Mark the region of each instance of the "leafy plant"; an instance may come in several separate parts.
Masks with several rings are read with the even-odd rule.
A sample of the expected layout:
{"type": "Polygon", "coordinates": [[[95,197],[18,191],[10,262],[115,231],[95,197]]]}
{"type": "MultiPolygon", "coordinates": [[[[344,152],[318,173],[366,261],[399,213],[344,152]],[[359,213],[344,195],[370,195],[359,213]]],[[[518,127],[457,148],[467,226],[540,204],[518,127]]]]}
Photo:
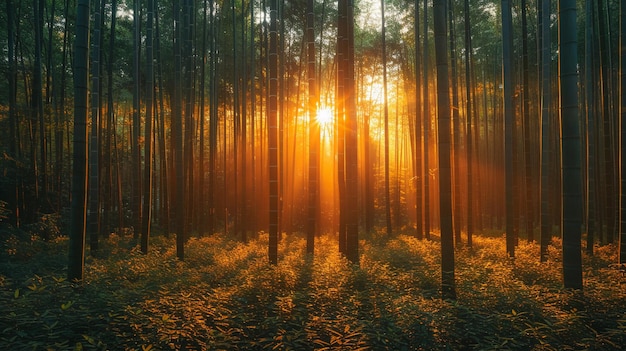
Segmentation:
{"type": "Polygon", "coordinates": [[[440,266],[437,242],[417,240],[405,235],[361,241],[361,265],[353,265],[338,253],[336,241],[328,237],[317,238],[315,256],[306,255],[306,241],[303,235],[284,235],[279,244],[279,265],[269,265],[267,258],[267,234],[245,243],[237,242],[223,235],[190,239],[187,245],[187,259],[183,262],[177,260],[173,238],[153,237],[151,251],[145,256],[134,245],[132,237],[113,235],[102,241],[100,258],[88,257],[86,280],[80,287],[65,280],[66,238],[45,242],[38,238],[31,242],[17,240],[13,244],[18,252],[28,249],[37,253],[17,260],[4,250],[0,257],[0,302],[7,312],[0,316],[0,349],[67,350],[152,350],[183,349],[209,350],[262,349],[333,350],[337,349],[450,350],[472,349],[553,350],[579,349],[618,350],[625,341],[626,315],[624,281],[618,270],[611,268],[615,246],[596,250],[597,258],[585,257],[585,289],[582,295],[561,288],[558,255],[560,242],[553,241],[549,263],[539,263],[537,244],[520,242],[515,261],[506,257],[503,238],[474,237],[474,249],[457,248],[457,302],[441,301],[439,292],[440,266]]]}

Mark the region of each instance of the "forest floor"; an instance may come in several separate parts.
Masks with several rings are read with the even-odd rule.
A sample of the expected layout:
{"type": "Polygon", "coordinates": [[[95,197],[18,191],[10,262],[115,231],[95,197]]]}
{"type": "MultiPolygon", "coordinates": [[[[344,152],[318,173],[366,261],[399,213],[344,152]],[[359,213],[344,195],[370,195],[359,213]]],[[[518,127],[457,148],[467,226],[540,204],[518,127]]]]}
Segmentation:
{"type": "Polygon", "coordinates": [[[561,288],[560,241],[552,241],[549,263],[540,263],[538,245],[520,240],[514,261],[505,255],[504,238],[475,237],[473,248],[458,248],[456,252],[457,301],[443,301],[440,297],[440,249],[437,241],[421,241],[405,234],[387,238],[379,234],[367,235],[360,243],[360,266],[352,265],[338,254],[336,239],[325,237],[317,239],[315,257],[306,256],[306,241],[302,235],[284,235],[279,244],[279,265],[268,265],[266,233],[244,244],[220,234],[187,241],[185,262],[177,260],[174,238],[152,237],[150,254],[142,255],[129,237],[113,235],[101,243],[100,258],[87,257],[84,283],[79,286],[66,281],[67,239],[63,237],[47,242],[35,237],[28,239],[4,232],[0,236],[0,350],[244,350],[253,349],[306,350],[315,349],[370,350],[620,350],[626,343],[626,278],[616,267],[616,245],[597,247],[593,257],[584,256],[584,288],[582,293],[561,288]]]}

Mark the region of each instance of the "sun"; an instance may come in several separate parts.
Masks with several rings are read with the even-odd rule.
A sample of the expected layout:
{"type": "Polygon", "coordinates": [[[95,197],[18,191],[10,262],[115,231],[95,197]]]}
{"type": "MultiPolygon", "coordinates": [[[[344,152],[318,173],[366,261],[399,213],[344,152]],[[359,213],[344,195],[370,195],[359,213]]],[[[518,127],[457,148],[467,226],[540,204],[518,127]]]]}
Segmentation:
{"type": "Polygon", "coordinates": [[[327,108],[321,108],[317,110],[316,119],[317,123],[319,124],[321,129],[328,127],[330,127],[334,119],[333,112],[331,109],[327,108]]]}

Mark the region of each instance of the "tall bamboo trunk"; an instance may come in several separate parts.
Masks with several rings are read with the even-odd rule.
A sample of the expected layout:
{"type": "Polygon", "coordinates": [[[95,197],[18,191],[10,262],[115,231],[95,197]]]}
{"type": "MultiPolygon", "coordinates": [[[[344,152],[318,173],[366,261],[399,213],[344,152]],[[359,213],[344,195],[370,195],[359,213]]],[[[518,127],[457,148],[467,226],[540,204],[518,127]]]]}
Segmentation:
{"type": "Polygon", "coordinates": [[[469,13],[469,0],[464,0],[464,23],[465,61],[465,92],[466,104],[465,108],[466,122],[466,134],[467,190],[467,222],[466,226],[467,234],[467,243],[468,247],[472,247],[472,237],[474,230],[473,203],[474,191],[473,168],[473,132],[472,99],[471,88],[472,90],[471,79],[471,27],[469,13]]]}
{"type": "Polygon", "coordinates": [[[153,156],[153,146],[154,142],[153,133],[154,97],[154,57],[153,53],[154,49],[154,22],[155,0],[148,0],[146,36],[146,87],[146,111],[144,135],[145,148],[144,181],[143,213],[142,220],[141,245],[140,245],[142,253],[147,254],[149,247],[149,238],[151,234],[152,212],[153,156]]]}
{"type": "Polygon", "coordinates": [[[442,298],[447,299],[456,299],[454,271],[454,244],[452,206],[451,154],[450,99],[449,82],[446,28],[446,6],[444,1],[435,1],[433,9],[437,82],[438,142],[438,163],[440,175],[439,187],[440,225],[441,234],[442,298]]]}
{"type": "Polygon", "coordinates": [[[456,52],[456,38],[454,26],[454,19],[453,4],[451,0],[448,0],[447,7],[448,5],[449,37],[449,44],[451,70],[451,89],[452,103],[451,107],[452,111],[453,145],[452,151],[453,157],[453,202],[454,214],[453,223],[454,239],[457,245],[461,245],[461,217],[462,219],[460,168],[461,138],[461,134],[459,110],[458,83],[458,76],[456,52]]]}
{"type": "Polygon", "coordinates": [[[307,238],[307,253],[314,254],[314,241],[319,225],[318,221],[319,201],[319,162],[320,128],[316,118],[318,99],[316,73],[315,41],[314,24],[315,19],[314,4],[314,0],[307,0],[307,21],[306,25],[307,55],[308,106],[309,126],[309,180],[307,238]]]}
{"type": "Polygon", "coordinates": [[[502,0],[502,25],[503,53],[503,84],[504,88],[503,95],[504,104],[505,146],[505,186],[506,208],[506,250],[509,257],[515,257],[515,224],[514,217],[516,216],[515,211],[513,191],[515,191],[514,186],[514,176],[513,171],[514,163],[513,128],[514,130],[513,91],[512,60],[512,20],[511,5],[508,0],[502,0]]]}
{"type": "Polygon", "coordinates": [[[279,192],[278,165],[278,94],[278,26],[277,22],[278,12],[278,0],[270,0],[269,59],[269,78],[268,101],[268,141],[269,175],[269,246],[268,250],[269,260],[270,264],[277,264],[278,258],[279,200],[278,198],[279,192]]]}
{"type": "Polygon", "coordinates": [[[346,23],[347,51],[345,82],[345,127],[346,131],[345,140],[345,159],[346,201],[346,256],[349,261],[355,264],[359,264],[358,235],[358,226],[359,222],[358,205],[358,161],[357,156],[358,152],[356,104],[354,70],[354,0],[346,0],[346,23]]]}
{"type": "Polygon", "coordinates": [[[74,55],[74,125],[72,187],[72,196],[70,226],[70,235],[68,259],[68,281],[82,281],[84,273],[84,254],[85,250],[87,194],[87,131],[88,99],[89,46],[89,35],[90,19],[89,0],[78,0],[77,6],[75,46],[74,55]]]}
{"type": "Polygon", "coordinates": [[[133,172],[132,181],[132,208],[133,218],[132,216],[133,234],[136,241],[139,237],[139,233],[141,229],[141,154],[139,142],[140,136],[140,80],[139,76],[140,54],[140,21],[141,17],[140,10],[140,0],[133,0],[133,20],[134,24],[133,39],[134,50],[133,65],[133,76],[134,80],[133,93],[132,137],[131,141],[132,157],[132,168],[133,172]]]}
{"type": "Polygon", "coordinates": [[[389,167],[390,163],[389,156],[389,118],[388,103],[387,80],[387,64],[386,41],[385,14],[385,9],[384,0],[381,0],[381,14],[382,28],[381,32],[382,40],[382,54],[383,76],[383,89],[384,131],[384,168],[385,190],[385,208],[386,230],[387,235],[391,235],[392,233],[391,207],[390,200],[390,186],[389,167]]]}
{"type": "Polygon", "coordinates": [[[559,0],[559,81],[560,100],[562,164],[562,221],[563,255],[563,279],[565,288],[582,289],[583,284],[582,275],[581,240],[582,210],[582,190],[580,116],[578,104],[577,41],[576,21],[577,15],[575,0],[559,0]]]}
{"type": "Polygon", "coordinates": [[[430,239],[430,232],[431,228],[430,221],[430,156],[430,147],[429,143],[431,128],[431,114],[430,107],[429,84],[429,66],[428,62],[429,58],[428,39],[428,1],[424,0],[424,7],[423,20],[424,24],[423,55],[423,126],[423,137],[424,151],[423,155],[424,161],[423,179],[424,185],[424,197],[423,201],[424,207],[424,233],[426,239],[430,239]]]}
{"type": "Polygon", "coordinates": [[[624,233],[626,229],[626,163],[624,157],[626,157],[626,98],[623,97],[626,92],[626,31],[626,6],[622,0],[620,3],[620,21],[619,44],[619,72],[620,83],[619,87],[620,129],[620,163],[621,167],[620,172],[620,223],[619,238],[619,255],[618,262],[622,264],[626,264],[626,234],[624,233]]]}
{"type": "Polygon", "coordinates": [[[552,223],[550,213],[550,209],[551,201],[550,196],[552,192],[550,183],[551,175],[550,158],[551,154],[550,139],[550,131],[551,117],[550,113],[551,105],[551,47],[550,24],[551,9],[549,0],[541,0],[541,10],[540,14],[541,22],[540,28],[541,34],[541,135],[541,182],[540,189],[541,201],[540,206],[541,210],[540,227],[540,261],[545,262],[548,257],[548,246],[551,240],[552,234],[552,223]]]}
{"type": "Polygon", "coordinates": [[[89,179],[88,183],[89,191],[88,227],[91,255],[97,255],[98,249],[98,240],[100,221],[100,178],[99,145],[101,101],[100,96],[100,81],[101,65],[100,61],[101,41],[101,12],[102,4],[100,0],[95,2],[94,26],[93,39],[93,50],[91,53],[91,88],[90,92],[91,102],[91,125],[89,147],[89,179]]]}
{"type": "Polygon", "coordinates": [[[423,153],[422,130],[423,125],[422,108],[421,104],[422,100],[421,89],[422,85],[421,74],[420,35],[419,10],[419,0],[415,0],[414,9],[414,28],[415,54],[415,99],[415,157],[415,168],[416,208],[416,225],[415,234],[418,239],[423,239],[423,178],[423,153]]]}
{"type": "Polygon", "coordinates": [[[185,259],[184,245],[186,238],[185,213],[185,187],[183,151],[183,125],[182,102],[182,67],[181,46],[182,34],[180,17],[181,11],[179,0],[173,1],[173,9],[175,26],[174,41],[174,89],[172,119],[172,135],[174,151],[174,171],[176,195],[175,202],[176,240],[177,256],[180,261],[185,259]]]}

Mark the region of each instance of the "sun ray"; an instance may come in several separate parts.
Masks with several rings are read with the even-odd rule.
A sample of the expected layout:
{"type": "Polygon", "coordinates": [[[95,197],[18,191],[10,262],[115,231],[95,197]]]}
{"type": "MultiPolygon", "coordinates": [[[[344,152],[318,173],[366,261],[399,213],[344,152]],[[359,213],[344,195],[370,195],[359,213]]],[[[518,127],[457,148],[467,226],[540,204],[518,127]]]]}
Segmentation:
{"type": "Polygon", "coordinates": [[[326,129],[331,127],[334,119],[333,111],[329,108],[322,107],[324,108],[318,108],[316,115],[316,121],[319,125],[322,130],[326,129]]]}

